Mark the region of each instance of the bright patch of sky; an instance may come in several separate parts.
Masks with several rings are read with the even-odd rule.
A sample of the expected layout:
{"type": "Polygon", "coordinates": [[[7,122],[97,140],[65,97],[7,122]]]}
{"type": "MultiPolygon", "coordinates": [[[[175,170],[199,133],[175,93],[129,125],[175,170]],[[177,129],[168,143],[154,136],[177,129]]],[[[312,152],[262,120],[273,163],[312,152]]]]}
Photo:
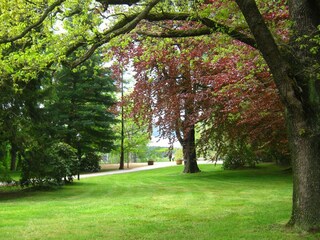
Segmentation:
{"type": "MultiPolygon", "coordinates": [[[[152,138],[149,144],[148,145],[148,146],[155,147],[168,147],[170,146],[169,141],[168,139],[161,139],[156,136],[152,136],[152,138]]],[[[182,148],[182,147],[178,141],[175,141],[173,145],[175,149],[176,148],[182,148]]]]}

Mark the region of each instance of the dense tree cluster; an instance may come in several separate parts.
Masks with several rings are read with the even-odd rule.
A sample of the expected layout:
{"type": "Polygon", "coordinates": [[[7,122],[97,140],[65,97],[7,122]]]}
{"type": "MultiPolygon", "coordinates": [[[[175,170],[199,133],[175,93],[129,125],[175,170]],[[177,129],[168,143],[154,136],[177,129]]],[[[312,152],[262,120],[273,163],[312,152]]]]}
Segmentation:
{"type": "MultiPolygon", "coordinates": [[[[67,67],[61,67],[52,75],[45,73],[37,79],[27,82],[25,89],[16,89],[11,85],[0,85],[9,89],[3,88],[1,118],[3,122],[1,140],[5,147],[10,147],[10,155],[11,169],[15,170],[18,164],[22,171],[22,177],[21,184],[26,185],[31,184],[36,185],[53,182],[60,184],[63,177],[67,181],[72,181],[72,175],[76,175],[80,170],[91,171],[99,171],[99,158],[92,156],[99,152],[107,152],[112,150],[114,136],[111,125],[114,121],[114,115],[107,110],[114,102],[114,94],[115,88],[109,72],[103,67],[100,58],[96,56],[89,60],[84,65],[73,70],[67,67]],[[91,159],[95,159],[93,164],[91,159]]],[[[6,154],[6,149],[2,149],[2,153],[6,154]]]]}

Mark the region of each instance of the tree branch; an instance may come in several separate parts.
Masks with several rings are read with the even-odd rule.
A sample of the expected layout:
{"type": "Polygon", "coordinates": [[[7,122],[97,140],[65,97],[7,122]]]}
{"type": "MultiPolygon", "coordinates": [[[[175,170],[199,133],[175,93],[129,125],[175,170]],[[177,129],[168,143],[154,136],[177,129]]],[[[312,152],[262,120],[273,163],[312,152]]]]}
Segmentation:
{"type": "MultiPolygon", "coordinates": [[[[156,21],[172,20],[179,21],[193,21],[200,22],[208,28],[202,28],[198,29],[181,31],[179,30],[171,30],[166,33],[157,34],[156,32],[154,35],[156,37],[183,37],[198,36],[207,34],[211,34],[215,32],[218,32],[226,34],[233,38],[246,44],[254,48],[258,48],[257,47],[255,39],[248,36],[230,27],[214,21],[208,18],[202,18],[197,16],[193,16],[188,13],[161,13],[153,14],[149,14],[145,19],[151,22],[156,21]],[[174,36],[175,33],[178,36],[174,36]]],[[[152,33],[148,32],[146,35],[152,36],[152,33]]]]}
{"type": "Polygon", "coordinates": [[[137,33],[141,35],[145,35],[150,37],[167,38],[174,38],[187,37],[196,36],[209,35],[213,32],[207,27],[201,27],[203,28],[188,30],[173,30],[171,29],[164,32],[147,32],[137,31],[137,33]]]}
{"type": "Polygon", "coordinates": [[[95,40],[99,40],[98,41],[94,43],[91,47],[84,55],[73,62],[69,65],[73,68],[79,65],[85,61],[93,54],[95,50],[112,39],[122,34],[128,33],[129,32],[136,27],[139,22],[146,17],[151,10],[160,0],[152,0],[146,7],[143,11],[138,14],[133,15],[129,18],[125,18],[119,22],[115,24],[112,28],[103,33],[102,36],[97,36],[95,40]]]}
{"type": "Polygon", "coordinates": [[[257,45],[255,39],[248,36],[236,30],[222,24],[216,22],[208,18],[202,18],[201,21],[202,23],[211,29],[211,31],[218,32],[216,31],[220,31],[220,32],[228,35],[233,38],[242,42],[254,48],[257,48],[257,45]]]}
{"type": "Polygon", "coordinates": [[[178,140],[181,145],[184,146],[185,142],[181,133],[178,126],[178,120],[176,123],[175,133],[178,140]]]}
{"type": "Polygon", "coordinates": [[[58,0],[55,2],[46,9],[43,14],[38,21],[31,25],[26,28],[23,32],[16,36],[15,37],[7,38],[0,39],[0,44],[11,42],[13,42],[24,37],[28,32],[42,24],[43,22],[47,17],[56,7],[61,5],[62,3],[66,1],[67,0],[58,0]]]}
{"type": "Polygon", "coordinates": [[[135,4],[141,1],[142,0],[98,0],[96,1],[104,5],[130,5],[135,4]]]}
{"type": "Polygon", "coordinates": [[[291,69],[289,64],[284,59],[270,31],[266,25],[262,16],[254,0],[235,0],[241,10],[248,24],[250,29],[256,40],[258,48],[269,67],[273,76],[278,89],[282,100],[285,105],[295,109],[302,109],[302,104],[298,97],[301,94],[298,85],[293,76],[289,76],[291,73],[291,69]]]}

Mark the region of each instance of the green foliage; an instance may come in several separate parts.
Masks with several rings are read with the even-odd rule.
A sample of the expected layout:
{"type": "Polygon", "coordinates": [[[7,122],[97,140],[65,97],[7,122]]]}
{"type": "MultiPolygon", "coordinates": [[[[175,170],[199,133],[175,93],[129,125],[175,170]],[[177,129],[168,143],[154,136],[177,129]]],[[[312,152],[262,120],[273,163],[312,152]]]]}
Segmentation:
{"type": "Polygon", "coordinates": [[[258,159],[255,155],[250,146],[246,145],[241,142],[236,145],[230,146],[226,149],[228,149],[224,157],[223,158],[223,168],[229,170],[233,169],[237,169],[247,167],[255,167],[256,163],[258,163],[258,159]]]}
{"type": "Polygon", "coordinates": [[[176,160],[183,159],[183,153],[182,148],[177,148],[179,149],[175,149],[174,155],[174,159],[176,160]]]}
{"type": "Polygon", "coordinates": [[[66,182],[68,182],[72,181],[73,177],[78,171],[78,160],[76,154],[76,150],[69,145],[65,143],[61,142],[54,144],[48,149],[48,159],[47,159],[49,167],[50,174],[53,179],[55,179],[58,184],[62,183],[62,179],[63,177],[66,182]]]}
{"type": "Polygon", "coordinates": [[[31,184],[33,186],[56,185],[60,185],[67,182],[71,182],[73,178],[72,176],[78,172],[78,162],[76,154],[76,150],[69,145],[62,142],[57,142],[59,143],[54,143],[50,146],[33,146],[30,150],[25,153],[24,160],[22,168],[22,177],[20,181],[22,186],[27,186],[31,184]]]}
{"type": "Polygon", "coordinates": [[[101,168],[100,165],[101,157],[94,153],[90,152],[88,153],[86,153],[85,158],[84,156],[81,160],[80,167],[80,171],[87,172],[99,172],[101,168]]]}
{"type": "Polygon", "coordinates": [[[56,138],[69,144],[83,154],[87,152],[109,152],[113,147],[114,133],[113,135],[112,125],[114,122],[114,115],[108,110],[114,103],[114,95],[115,87],[110,76],[110,71],[103,67],[99,54],[95,55],[83,65],[73,69],[66,67],[62,67],[56,74],[54,83],[48,86],[52,93],[47,100],[46,108],[51,122],[52,120],[51,128],[54,133],[56,138]]]}
{"type": "Polygon", "coordinates": [[[147,160],[149,160],[160,161],[164,159],[167,160],[166,155],[167,157],[168,148],[164,147],[150,147],[150,145],[147,149],[146,156],[147,154],[147,160]]]}
{"type": "Polygon", "coordinates": [[[12,180],[9,174],[7,168],[2,164],[4,163],[0,161],[0,183],[3,182],[12,182],[12,180]]]}

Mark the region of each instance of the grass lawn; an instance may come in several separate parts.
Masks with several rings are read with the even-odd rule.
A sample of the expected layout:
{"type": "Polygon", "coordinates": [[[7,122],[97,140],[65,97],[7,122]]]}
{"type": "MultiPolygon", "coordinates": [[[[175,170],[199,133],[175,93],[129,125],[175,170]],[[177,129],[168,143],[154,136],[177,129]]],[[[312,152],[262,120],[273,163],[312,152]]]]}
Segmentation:
{"type": "Polygon", "coordinates": [[[206,239],[252,239],[256,240],[269,239],[320,239],[320,234],[314,235],[295,231],[284,227],[290,216],[292,187],[290,174],[272,165],[264,165],[255,170],[225,171],[221,170],[221,166],[205,165],[199,165],[203,172],[196,174],[182,174],[182,166],[178,166],[146,171],[85,179],[57,190],[12,192],[0,193],[0,239],[43,239],[47,240],[52,239],[156,239],[170,240],[195,239],[199,240],[206,239]]]}

